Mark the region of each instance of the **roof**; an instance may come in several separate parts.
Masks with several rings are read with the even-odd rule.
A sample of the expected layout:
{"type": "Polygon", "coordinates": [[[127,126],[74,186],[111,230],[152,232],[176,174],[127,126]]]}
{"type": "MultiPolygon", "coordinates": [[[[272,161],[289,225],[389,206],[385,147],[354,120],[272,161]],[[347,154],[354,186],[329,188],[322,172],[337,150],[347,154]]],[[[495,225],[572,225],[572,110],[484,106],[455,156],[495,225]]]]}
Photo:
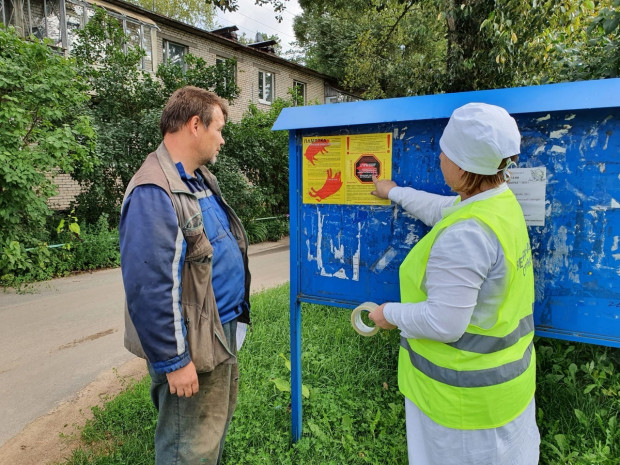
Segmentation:
{"type": "Polygon", "coordinates": [[[430,119],[449,118],[455,109],[469,102],[482,102],[501,106],[512,114],[614,107],[620,107],[620,78],[602,80],[584,81],[523,87],[420,96],[356,102],[287,108],[283,109],[271,130],[284,130],[333,127],[430,119]]]}
{"type": "MultiPolygon", "coordinates": [[[[104,0],[109,4],[115,5],[140,16],[149,18],[157,23],[165,24],[169,26],[196,36],[202,37],[225,46],[231,49],[240,51],[266,59],[272,62],[284,65],[327,81],[331,85],[337,88],[339,87],[334,78],[328,75],[319,72],[307,67],[285,59],[268,52],[242,44],[235,40],[224,37],[219,34],[201,29],[159,14],[123,0],[104,0]]],[[[233,30],[234,26],[226,27],[215,31],[221,32],[226,29],[233,30]]],[[[102,0],[93,0],[101,2],[102,4],[102,0]]]]}

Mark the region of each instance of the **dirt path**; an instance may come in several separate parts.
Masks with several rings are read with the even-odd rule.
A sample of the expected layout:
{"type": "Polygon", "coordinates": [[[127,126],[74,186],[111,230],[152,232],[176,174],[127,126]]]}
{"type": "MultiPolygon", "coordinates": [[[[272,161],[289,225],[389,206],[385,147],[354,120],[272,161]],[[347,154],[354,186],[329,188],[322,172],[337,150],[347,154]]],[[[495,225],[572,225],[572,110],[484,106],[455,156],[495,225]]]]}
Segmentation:
{"type": "Polygon", "coordinates": [[[32,422],[17,435],[5,443],[0,449],[0,465],[47,465],[65,461],[79,444],[79,434],[87,419],[92,418],[92,407],[103,405],[105,401],[117,395],[132,380],[138,380],[147,374],[145,364],[142,359],[135,358],[116,369],[109,370],[103,373],[70,400],[60,405],[52,411],[32,422]]]}

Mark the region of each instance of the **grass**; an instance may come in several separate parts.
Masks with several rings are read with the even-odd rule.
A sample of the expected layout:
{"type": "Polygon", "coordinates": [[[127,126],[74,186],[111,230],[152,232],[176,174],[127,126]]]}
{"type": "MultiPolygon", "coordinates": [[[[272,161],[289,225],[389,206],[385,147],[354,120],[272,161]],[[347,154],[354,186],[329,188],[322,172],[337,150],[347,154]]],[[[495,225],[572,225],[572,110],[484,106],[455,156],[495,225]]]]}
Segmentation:
{"type": "MultiPolygon", "coordinates": [[[[289,291],[287,285],[252,296],[253,324],[239,355],[241,372],[239,402],[227,439],[223,462],[227,465],[281,464],[320,465],[339,464],[406,464],[404,401],[396,385],[397,332],[382,332],[371,338],[360,337],[350,326],[349,312],[342,309],[304,304],[302,312],[302,377],[309,396],[303,400],[303,436],[296,444],[291,443],[289,368],[289,291]]],[[[617,424],[620,407],[620,350],[548,339],[537,339],[538,367],[537,408],[541,437],[541,464],[620,464],[620,435],[617,424]]],[[[149,381],[148,376],[102,407],[94,409],[94,418],[88,422],[82,432],[83,445],[65,465],[129,465],[154,463],[153,438],[156,416],[148,394],[149,381]]]]}

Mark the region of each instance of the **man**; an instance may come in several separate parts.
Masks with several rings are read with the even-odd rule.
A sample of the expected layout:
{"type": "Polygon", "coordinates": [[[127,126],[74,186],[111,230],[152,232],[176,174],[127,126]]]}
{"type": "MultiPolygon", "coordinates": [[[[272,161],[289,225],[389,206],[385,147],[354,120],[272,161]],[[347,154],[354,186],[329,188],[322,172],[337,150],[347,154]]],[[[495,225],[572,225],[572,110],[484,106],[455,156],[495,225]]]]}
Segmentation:
{"type": "Polygon", "coordinates": [[[250,277],[247,258],[247,237],[239,219],[222,197],[216,179],[203,164],[214,163],[224,141],[221,132],[226,122],[228,112],[226,102],[213,93],[188,85],[176,91],[170,98],[163,111],[160,122],[163,141],[155,152],[151,153],[129,183],[123,204],[119,229],[122,271],[127,303],[125,315],[125,346],[131,352],[146,359],[151,379],[151,398],[159,413],[155,437],[156,464],[216,464],[220,462],[226,432],[236,404],[238,381],[237,350],[235,337],[237,321],[248,322],[250,277]]]}

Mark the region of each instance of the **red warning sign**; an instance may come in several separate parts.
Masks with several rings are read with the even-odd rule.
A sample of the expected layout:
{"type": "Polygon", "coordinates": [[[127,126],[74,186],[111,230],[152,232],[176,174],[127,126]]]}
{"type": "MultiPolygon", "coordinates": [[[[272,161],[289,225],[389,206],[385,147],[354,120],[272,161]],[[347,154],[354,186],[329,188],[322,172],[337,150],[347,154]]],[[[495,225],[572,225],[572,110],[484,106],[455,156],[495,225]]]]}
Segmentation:
{"type": "Polygon", "coordinates": [[[379,177],[381,173],[381,163],[377,157],[371,154],[363,154],[355,163],[354,167],[355,171],[355,176],[360,182],[365,183],[372,183],[372,177],[375,176],[379,177]]]}

